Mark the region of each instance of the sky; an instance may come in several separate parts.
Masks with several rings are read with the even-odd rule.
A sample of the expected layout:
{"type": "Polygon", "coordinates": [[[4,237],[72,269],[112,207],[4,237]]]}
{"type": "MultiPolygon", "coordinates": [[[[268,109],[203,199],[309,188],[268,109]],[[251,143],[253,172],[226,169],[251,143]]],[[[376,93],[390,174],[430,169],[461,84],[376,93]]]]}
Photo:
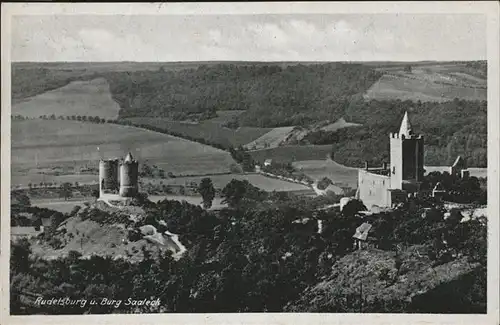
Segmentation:
{"type": "Polygon", "coordinates": [[[357,61],[486,60],[486,21],[483,15],[463,14],[324,14],[227,15],[86,15],[16,16],[12,17],[12,36],[11,59],[16,62],[22,61],[45,62],[76,61],[92,62],[101,61],[141,61],[145,62],[194,61],[357,61]]]}

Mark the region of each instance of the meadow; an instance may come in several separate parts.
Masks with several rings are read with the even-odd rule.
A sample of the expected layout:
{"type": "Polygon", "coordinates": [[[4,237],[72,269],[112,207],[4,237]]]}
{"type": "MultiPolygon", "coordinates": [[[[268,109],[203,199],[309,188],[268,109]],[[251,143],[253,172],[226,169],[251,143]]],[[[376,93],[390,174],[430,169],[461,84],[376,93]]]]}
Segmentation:
{"type": "Polygon", "coordinates": [[[109,86],[106,80],[101,78],[97,78],[89,81],[74,81],[62,87],[39,94],[14,104],[12,107],[12,115],[21,115],[25,117],[38,117],[43,115],[68,116],[79,115],[94,116],[98,116],[102,118],[117,118],[120,108],[118,104],[113,100],[109,91],[109,86]]]}
{"type": "Polygon", "coordinates": [[[343,118],[341,118],[339,119],[333,123],[321,127],[321,130],[326,131],[333,132],[344,128],[351,127],[355,127],[362,126],[361,124],[357,123],[348,122],[343,118]]]}
{"type": "Polygon", "coordinates": [[[177,175],[216,173],[229,172],[229,168],[234,162],[229,153],[206,145],[167,135],[134,127],[111,124],[103,124],[83,123],[74,121],[40,120],[12,121],[12,175],[36,173],[35,169],[61,167],[86,166],[96,167],[100,158],[122,157],[129,151],[139,160],[150,165],[156,165],[167,172],[171,172],[177,175]]]}
{"type": "Polygon", "coordinates": [[[287,137],[294,128],[293,125],[289,127],[280,127],[274,128],[260,137],[251,142],[246,144],[245,147],[249,149],[254,150],[270,148],[275,148],[279,146],[287,137]]]}
{"type": "Polygon", "coordinates": [[[404,71],[404,66],[391,67],[382,69],[386,74],[373,84],[364,95],[365,99],[387,100],[392,99],[396,99],[418,101],[430,101],[443,102],[452,100],[456,98],[468,100],[487,100],[486,83],[486,77],[481,75],[478,70],[472,69],[467,67],[463,64],[449,64],[443,65],[437,64],[435,65],[423,65],[414,67],[411,72],[404,71]]]}
{"type": "Polygon", "coordinates": [[[358,168],[346,167],[329,159],[327,160],[312,160],[298,161],[293,163],[293,166],[297,169],[315,180],[319,180],[326,177],[332,180],[334,184],[345,187],[357,188],[358,174],[358,168]]]}
{"type": "Polygon", "coordinates": [[[232,129],[222,126],[220,121],[226,119],[228,114],[224,117],[214,120],[216,121],[209,120],[196,123],[190,122],[175,121],[165,118],[143,118],[139,117],[133,118],[127,118],[126,120],[130,121],[136,125],[146,125],[159,128],[168,132],[172,132],[184,137],[189,137],[193,139],[202,139],[209,143],[213,143],[218,144],[226,148],[230,146],[236,147],[247,144],[272,130],[271,128],[247,127],[240,127],[236,129],[232,129]]]}
{"type": "Polygon", "coordinates": [[[258,174],[225,174],[223,175],[197,176],[171,178],[165,179],[145,179],[144,182],[147,183],[168,185],[185,186],[193,182],[199,184],[203,178],[211,178],[215,188],[222,189],[233,179],[249,181],[252,185],[269,192],[276,191],[303,191],[311,189],[304,185],[272,178],[258,174]]]}

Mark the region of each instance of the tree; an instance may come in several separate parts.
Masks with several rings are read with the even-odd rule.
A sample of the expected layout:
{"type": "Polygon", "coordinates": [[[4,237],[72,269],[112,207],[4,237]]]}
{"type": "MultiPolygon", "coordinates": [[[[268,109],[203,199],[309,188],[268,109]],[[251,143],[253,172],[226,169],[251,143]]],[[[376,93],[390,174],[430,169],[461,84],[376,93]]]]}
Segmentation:
{"type": "Polygon", "coordinates": [[[93,189],[91,192],[91,196],[95,198],[99,198],[100,194],[98,189],[93,189]]]}
{"type": "Polygon", "coordinates": [[[198,189],[198,190],[201,195],[203,199],[203,205],[205,209],[207,209],[211,208],[213,200],[215,196],[215,189],[213,185],[212,180],[209,178],[203,178],[200,183],[198,189]]]}
{"type": "Polygon", "coordinates": [[[62,184],[60,188],[60,196],[64,198],[66,200],[72,197],[72,190],[71,183],[66,182],[62,184]]]}
{"type": "Polygon", "coordinates": [[[326,177],[323,177],[318,183],[317,185],[318,189],[323,190],[325,190],[328,186],[333,184],[333,181],[330,179],[326,177]]]}
{"type": "Polygon", "coordinates": [[[250,201],[260,201],[266,199],[266,192],[260,190],[259,188],[255,187],[246,180],[240,181],[241,180],[232,179],[224,188],[221,194],[223,198],[222,203],[227,203],[231,207],[235,207],[239,205],[244,199],[250,201]]]}
{"type": "Polygon", "coordinates": [[[408,73],[412,73],[412,66],[408,64],[408,66],[407,64],[404,68],[404,72],[408,73]]]}
{"type": "Polygon", "coordinates": [[[362,211],[366,210],[366,208],[364,204],[359,200],[355,199],[350,201],[343,207],[342,213],[344,216],[351,217],[353,216],[360,211],[362,211]]]}
{"type": "Polygon", "coordinates": [[[30,261],[31,249],[29,241],[26,239],[22,239],[17,242],[11,242],[11,253],[10,264],[12,269],[18,272],[27,273],[30,271],[30,261]]]}

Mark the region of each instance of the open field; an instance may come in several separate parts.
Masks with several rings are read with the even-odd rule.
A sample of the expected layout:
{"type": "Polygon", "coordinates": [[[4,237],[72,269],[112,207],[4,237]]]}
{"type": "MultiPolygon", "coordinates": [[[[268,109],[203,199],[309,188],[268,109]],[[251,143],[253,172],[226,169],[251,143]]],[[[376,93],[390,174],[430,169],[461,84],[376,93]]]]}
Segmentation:
{"type": "Polygon", "coordinates": [[[391,99],[431,101],[437,101],[439,102],[452,100],[456,98],[468,100],[486,100],[486,88],[487,84],[486,77],[479,70],[467,67],[463,64],[430,64],[414,66],[411,72],[405,72],[403,66],[396,66],[380,68],[387,73],[374,84],[365,94],[365,99],[391,99]]]}
{"type": "Polygon", "coordinates": [[[208,146],[171,136],[138,128],[111,124],[102,124],[84,123],[72,121],[28,120],[26,121],[12,121],[12,174],[32,172],[36,168],[45,168],[82,166],[86,165],[96,167],[100,158],[122,157],[129,151],[141,161],[146,162],[150,165],[154,164],[168,172],[180,175],[185,174],[216,173],[229,172],[229,166],[234,162],[227,152],[208,146]]]}
{"type": "Polygon", "coordinates": [[[291,127],[280,127],[274,128],[260,137],[251,142],[250,142],[244,146],[249,149],[254,150],[269,148],[275,148],[279,146],[287,137],[294,128],[293,126],[291,127]]]}
{"type": "Polygon", "coordinates": [[[357,188],[358,174],[358,168],[347,167],[337,163],[329,159],[325,160],[312,160],[298,161],[293,163],[293,166],[315,180],[319,180],[326,176],[334,182],[332,183],[353,188],[357,188]]]}
{"type": "Polygon", "coordinates": [[[347,122],[344,118],[340,118],[335,122],[322,127],[321,126],[321,130],[326,131],[333,132],[343,128],[352,127],[362,126],[361,124],[357,123],[347,122]]]}
{"type": "Polygon", "coordinates": [[[101,78],[88,81],[74,81],[63,87],[40,94],[13,105],[12,110],[12,115],[21,115],[27,117],[38,117],[42,115],[70,116],[75,115],[98,116],[102,118],[116,118],[120,109],[119,105],[112,99],[107,81],[101,78]]]}
{"type": "Polygon", "coordinates": [[[241,127],[235,130],[221,126],[219,122],[214,122],[210,120],[198,123],[189,123],[178,121],[174,121],[163,118],[129,118],[125,119],[137,124],[143,124],[163,129],[169,132],[173,132],[181,135],[187,137],[206,140],[209,143],[216,143],[225,146],[232,146],[236,147],[255,140],[272,129],[267,128],[249,127],[241,127]]]}
{"type": "Polygon", "coordinates": [[[83,206],[87,202],[92,202],[96,199],[92,198],[85,199],[71,200],[66,201],[62,199],[43,199],[31,200],[31,205],[41,208],[45,208],[63,213],[70,213],[75,206],[83,206]]]}
{"type": "Polygon", "coordinates": [[[69,174],[59,175],[45,174],[39,173],[39,170],[35,168],[27,170],[22,170],[22,171],[18,169],[14,170],[14,165],[11,175],[11,183],[13,186],[16,185],[27,188],[28,184],[53,183],[60,184],[68,182],[72,184],[76,182],[82,185],[87,184],[98,184],[98,175],[86,174],[69,174]]]}
{"type": "Polygon", "coordinates": [[[233,179],[249,181],[252,185],[260,188],[263,190],[270,192],[275,191],[298,191],[309,190],[309,187],[304,185],[272,178],[259,174],[227,174],[223,175],[203,176],[184,177],[180,177],[165,179],[145,179],[144,181],[149,183],[150,182],[154,184],[160,184],[160,182],[165,185],[186,185],[192,182],[199,184],[203,178],[207,177],[211,179],[215,188],[221,189],[233,179]]]}
{"type": "Polygon", "coordinates": [[[365,99],[387,100],[392,99],[396,99],[418,101],[434,101],[441,102],[453,100],[455,98],[470,100],[486,100],[486,89],[438,84],[421,79],[411,79],[403,76],[389,75],[384,75],[366,92],[365,99]]]}
{"type": "Polygon", "coordinates": [[[284,146],[273,148],[260,150],[250,151],[249,152],[253,159],[261,163],[262,163],[267,159],[273,159],[273,162],[285,163],[306,160],[319,160],[326,159],[331,152],[332,146],[330,145],[297,145],[295,146],[284,146]]]}

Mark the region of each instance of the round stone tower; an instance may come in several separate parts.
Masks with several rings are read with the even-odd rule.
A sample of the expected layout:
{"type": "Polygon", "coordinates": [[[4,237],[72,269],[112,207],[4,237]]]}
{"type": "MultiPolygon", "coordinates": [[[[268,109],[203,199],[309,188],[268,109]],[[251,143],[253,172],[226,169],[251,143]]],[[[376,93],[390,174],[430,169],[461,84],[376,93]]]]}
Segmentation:
{"type": "Polygon", "coordinates": [[[119,184],[118,177],[118,159],[111,159],[107,160],[100,160],[99,165],[99,190],[101,195],[105,193],[117,193],[119,188],[118,189],[119,184]]]}
{"type": "Polygon", "coordinates": [[[138,194],[138,162],[132,158],[131,153],[128,153],[124,160],[120,165],[120,188],[119,192],[120,196],[125,197],[132,197],[138,194]]]}

